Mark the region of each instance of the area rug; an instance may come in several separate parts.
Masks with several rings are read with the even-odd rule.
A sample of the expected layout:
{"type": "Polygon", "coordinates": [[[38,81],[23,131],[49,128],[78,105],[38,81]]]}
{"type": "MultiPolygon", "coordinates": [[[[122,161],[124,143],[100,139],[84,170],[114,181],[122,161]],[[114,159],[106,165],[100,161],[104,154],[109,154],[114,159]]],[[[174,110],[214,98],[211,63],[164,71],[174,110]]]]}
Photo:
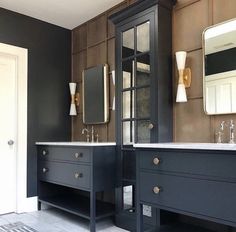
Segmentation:
{"type": "Polygon", "coordinates": [[[0,226],[0,232],[37,232],[37,231],[33,229],[21,222],[15,222],[17,223],[13,223],[0,226]]]}

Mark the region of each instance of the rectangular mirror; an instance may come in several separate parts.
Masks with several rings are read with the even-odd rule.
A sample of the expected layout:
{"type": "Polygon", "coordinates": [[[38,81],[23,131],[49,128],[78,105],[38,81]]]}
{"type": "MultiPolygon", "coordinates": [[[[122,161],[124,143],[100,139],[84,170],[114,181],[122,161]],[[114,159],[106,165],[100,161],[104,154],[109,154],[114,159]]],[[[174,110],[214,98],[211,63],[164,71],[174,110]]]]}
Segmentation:
{"type": "Polygon", "coordinates": [[[204,109],[207,115],[225,114],[229,114],[236,113],[236,19],[219,24],[215,25],[206,29],[203,34],[203,83],[204,109]]]}
{"type": "Polygon", "coordinates": [[[100,124],[107,123],[109,119],[109,94],[108,83],[109,85],[108,78],[108,65],[101,64],[95,67],[89,68],[83,71],[82,79],[83,97],[83,124],[100,124]]]}

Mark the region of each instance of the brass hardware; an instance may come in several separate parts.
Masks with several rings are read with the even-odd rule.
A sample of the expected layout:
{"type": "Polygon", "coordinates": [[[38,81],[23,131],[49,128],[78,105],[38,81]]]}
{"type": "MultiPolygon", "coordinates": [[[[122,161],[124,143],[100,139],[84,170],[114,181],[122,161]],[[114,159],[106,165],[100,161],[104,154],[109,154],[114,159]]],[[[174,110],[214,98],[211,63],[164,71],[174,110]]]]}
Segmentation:
{"type": "Polygon", "coordinates": [[[71,94],[71,104],[76,104],[74,105],[79,106],[80,102],[80,94],[78,93],[74,94],[71,94]]]}
{"type": "Polygon", "coordinates": [[[42,153],[44,156],[47,155],[47,150],[43,150],[42,153]]]}
{"type": "Polygon", "coordinates": [[[83,157],[83,153],[75,153],[75,158],[78,158],[76,159],[81,158],[83,157]]]}
{"type": "Polygon", "coordinates": [[[154,128],[154,126],[151,122],[148,126],[148,130],[149,128],[150,130],[154,128]]]}
{"type": "Polygon", "coordinates": [[[156,194],[159,194],[161,190],[161,188],[156,186],[153,188],[153,192],[156,194]]]}
{"type": "Polygon", "coordinates": [[[81,173],[76,172],[75,175],[75,177],[76,179],[84,177],[83,176],[83,174],[81,173]]]}
{"type": "Polygon", "coordinates": [[[160,163],[160,159],[156,157],[153,159],[153,164],[155,165],[159,165],[160,163]]]}
{"type": "Polygon", "coordinates": [[[10,146],[14,144],[14,141],[13,140],[9,140],[8,143],[9,147],[10,146]]]}
{"type": "Polygon", "coordinates": [[[178,83],[180,84],[184,84],[186,88],[189,88],[191,84],[191,70],[190,68],[186,68],[182,70],[179,70],[179,79],[178,83]]]}
{"type": "Polygon", "coordinates": [[[48,168],[43,168],[43,173],[45,173],[49,171],[48,168]]]}

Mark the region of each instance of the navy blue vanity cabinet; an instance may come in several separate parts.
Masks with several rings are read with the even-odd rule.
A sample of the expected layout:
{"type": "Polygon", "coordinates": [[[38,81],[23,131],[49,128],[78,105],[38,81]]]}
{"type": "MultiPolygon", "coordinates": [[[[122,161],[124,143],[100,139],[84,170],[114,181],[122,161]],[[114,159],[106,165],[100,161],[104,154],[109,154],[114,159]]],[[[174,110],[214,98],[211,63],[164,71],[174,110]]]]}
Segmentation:
{"type": "Polygon", "coordinates": [[[90,231],[96,231],[96,220],[113,215],[114,215],[114,205],[103,201],[103,199],[96,199],[96,193],[102,193],[105,191],[114,191],[115,185],[115,176],[116,172],[115,165],[115,146],[73,146],[51,145],[38,145],[38,186],[39,208],[41,207],[41,203],[44,203],[72,213],[90,220],[90,231]]]}
{"type": "MultiPolygon", "coordinates": [[[[118,171],[117,176],[119,187],[116,192],[116,225],[123,228],[131,231],[135,231],[136,219],[136,208],[135,204],[136,188],[136,156],[133,147],[133,143],[143,143],[168,142],[172,141],[172,46],[172,7],[176,1],[172,0],[140,0],[109,17],[115,25],[116,31],[116,59],[115,63],[116,79],[116,138],[118,158],[118,171]]],[[[150,217],[146,217],[145,221],[147,225],[154,226],[158,221],[158,211],[150,217]]]]}
{"type": "Polygon", "coordinates": [[[138,216],[137,231],[141,232],[145,231],[143,228],[143,217],[141,212],[143,211],[143,205],[150,205],[156,208],[211,221],[220,223],[231,226],[236,226],[236,152],[232,151],[203,150],[151,148],[137,148],[136,152],[137,156],[137,179],[138,183],[137,200],[137,211],[138,216]]]}

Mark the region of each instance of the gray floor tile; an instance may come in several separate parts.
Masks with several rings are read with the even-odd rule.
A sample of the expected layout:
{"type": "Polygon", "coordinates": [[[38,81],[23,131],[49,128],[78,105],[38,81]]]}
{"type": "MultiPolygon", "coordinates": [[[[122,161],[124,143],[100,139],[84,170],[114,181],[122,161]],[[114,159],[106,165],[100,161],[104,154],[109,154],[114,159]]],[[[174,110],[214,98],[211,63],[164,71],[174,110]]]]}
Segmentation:
{"type": "MultiPolygon", "coordinates": [[[[29,213],[17,214],[13,213],[0,216],[0,225],[17,222],[21,222],[40,232],[89,232],[89,221],[84,219],[57,209],[48,209],[29,213]]],[[[97,225],[97,231],[110,232],[124,232],[127,231],[114,226],[112,219],[106,219],[98,222],[97,225]]]]}

